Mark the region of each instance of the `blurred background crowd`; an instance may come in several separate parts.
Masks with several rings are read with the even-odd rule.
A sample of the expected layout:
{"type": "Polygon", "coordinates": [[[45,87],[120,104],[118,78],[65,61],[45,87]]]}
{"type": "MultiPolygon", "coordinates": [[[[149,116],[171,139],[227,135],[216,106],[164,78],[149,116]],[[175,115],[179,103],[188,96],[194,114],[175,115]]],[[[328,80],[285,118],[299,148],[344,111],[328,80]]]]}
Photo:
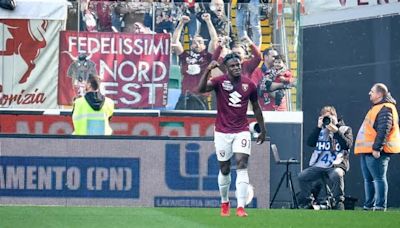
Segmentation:
{"type": "MultiPolygon", "coordinates": [[[[171,37],[171,45],[172,49],[169,80],[168,109],[189,110],[215,110],[215,99],[213,94],[203,95],[196,94],[195,90],[201,75],[208,64],[213,59],[221,61],[227,53],[234,52],[241,56],[243,64],[243,76],[250,77],[258,87],[259,102],[264,111],[294,111],[299,109],[297,86],[298,82],[297,45],[297,31],[295,21],[298,14],[296,5],[297,1],[293,1],[293,7],[286,7],[283,12],[275,1],[261,0],[149,0],[103,1],[77,0],[70,2],[66,30],[78,31],[144,34],[169,33],[171,37]]],[[[223,66],[211,73],[215,76],[221,75],[224,71],[223,66]]],[[[290,0],[285,4],[290,6],[290,0]]]]}

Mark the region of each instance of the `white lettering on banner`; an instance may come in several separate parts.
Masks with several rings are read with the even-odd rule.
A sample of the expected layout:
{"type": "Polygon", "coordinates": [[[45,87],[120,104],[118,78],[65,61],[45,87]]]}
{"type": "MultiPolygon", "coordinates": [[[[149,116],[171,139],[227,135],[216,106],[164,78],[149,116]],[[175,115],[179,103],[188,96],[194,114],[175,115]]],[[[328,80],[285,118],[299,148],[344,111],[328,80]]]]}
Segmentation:
{"type": "Polygon", "coordinates": [[[49,190],[51,189],[52,183],[52,178],[51,171],[52,173],[51,167],[47,167],[39,166],[38,169],[38,179],[37,186],[39,190],[45,190],[43,189],[49,190]]]}
{"type": "Polygon", "coordinates": [[[155,126],[151,123],[138,123],[132,130],[132,131],[131,135],[135,135],[150,136],[157,136],[157,131],[155,126]]]}
{"type": "Polygon", "coordinates": [[[26,187],[28,189],[35,189],[37,188],[36,181],[36,176],[37,178],[36,171],[36,167],[34,166],[27,166],[26,169],[26,178],[27,176],[26,187]]]}
{"type": "Polygon", "coordinates": [[[66,168],[64,167],[57,167],[53,168],[54,171],[56,176],[55,181],[56,179],[55,188],[57,190],[62,190],[63,186],[63,173],[65,172],[66,168]]]}
{"type": "MultiPolygon", "coordinates": [[[[158,126],[158,123],[148,122],[143,122],[132,124],[127,120],[121,121],[113,118],[114,122],[111,122],[111,127],[116,134],[125,135],[155,136],[189,136],[193,137],[212,136],[214,132],[214,125],[212,122],[207,125],[204,133],[201,132],[201,125],[197,123],[184,123],[184,126],[158,126]]],[[[53,122],[49,121],[37,121],[33,120],[29,121],[20,121],[15,121],[15,130],[4,132],[5,133],[32,134],[71,134],[73,130],[72,124],[67,121],[57,121],[53,122]]]]}
{"type": "Polygon", "coordinates": [[[114,169],[116,168],[111,168],[110,171],[110,190],[116,190],[120,191],[125,190],[123,191],[128,191],[132,189],[132,185],[130,180],[132,179],[132,173],[131,169],[127,168],[120,168],[114,169]],[[124,170],[126,175],[125,177],[126,183],[125,188],[124,185],[124,170]]]}
{"type": "Polygon", "coordinates": [[[171,133],[176,133],[176,136],[183,136],[187,135],[185,133],[185,128],[181,127],[180,127],[166,126],[168,127],[163,127],[161,134],[162,135],[171,135],[171,133]]]}
{"type": "Polygon", "coordinates": [[[118,66],[118,61],[114,59],[112,68],[110,68],[104,60],[100,59],[100,66],[99,70],[101,78],[104,78],[105,73],[109,73],[116,82],[118,78],[125,82],[130,82],[135,80],[139,82],[157,82],[161,81],[166,77],[167,73],[167,69],[166,65],[162,62],[158,61],[152,61],[152,71],[149,75],[150,66],[148,62],[142,61],[138,61],[136,65],[135,62],[129,61],[123,61],[118,66]],[[131,72],[130,75],[123,75],[124,70],[131,72]],[[157,69],[160,69],[160,74],[156,76],[157,69]]]}
{"type": "MultiPolygon", "coordinates": [[[[152,83],[146,83],[142,84],[132,83],[127,83],[122,86],[121,92],[122,90],[123,94],[120,94],[119,100],[113,100],[117,104],[120,102],[124,104],[129,105],[140,103],[142,100],[142,96],[140,90],[147,87],[148,93],[143,93],[148,95],[148,104],[155,104],[155,96],[157,88],[161,88],[161,89],[165,88],[165,83],[158,83],[160,84],[152,83]],[[132,91],[136,89],[138,91],[132,91]]],[[[118,83],[114,82],[102,82],[102,90],[105,96],[110,95],[116,95],[118,92],[118,83]]]]}
{"type": "Polygon", "coordinates": [[[129,168],[116,168],[112,167],[108,169],[109,168],[95,167],[89,167],[87,170],[87,190],[99,191],[103,190],[103,187],[108,186],[110,191],[128,191],[132,189],[131,181],[132,179],[132,170],[129,168]]]}
{"type": "Polygon", "coordinates": [[[33,129],[30,129],[28,121],[17,121],[16,124],[16,132],[14,133],[19,133],[19,134],[23,133],[28,134],[41,134],[45,133],[52,134],[68,134],[72,133],[73,129],[72,130],[72,125],[67,122],[59,121],[50,124],[46,130],[46,133],[44,130],[44,125],[42,121],[34,121],[34,125],[33,129]]]}
{"type": "Polygon", "coordinates": [[[75,167],[70,167],[67,171],[67,184],[68,189],[72,190],[76,190],[79,189],[80,185],[80,179],[81,181],[80,172],[79,168],[75,167]]]}
{"type": "Polygon", "coordinates": [[[42,104],[46,101],[46,97],[44,93],[40,92],[39,93],[37,88],[31,93],[25,90],[20,90],[22,91],[18,94],[4,94],[4,92],[0,98],[0,106],[6,106],[15,105],[15,104],[19,105],[24,104],[22,105],[33,104],[42,104]]]}
{"type": "MultiPolygon", "coordinates": [[[[0,166],[0,189],[31,190],[77,190],[81,188],[81,170],[77,167],[63,167],[25,166],[0,166]]],[[[132,169],[127,167],[113,167],[109,168],[97,167],[91,167],[87,169],[87,189],[99,191],[103,190],[120,191],[130,191],[132,188],[132,169]]]]}
{"type": "Polygon", "coordinates": [[[161,39],[157,41],[153,39],[133,39],[129,37],[98,37],[100,38],[92,37],[83,37],[69,36],[68,39],[68,51],[71,52],[76,47],[79,53],[95,53],[99,52],[103,54],[135,55],[169,55],[170,50],[169,45],[170,39],[161,39]]]}
{"type": "Polygon", "coordinates": [[[60,122],[54,122],[54,123],[50,125],[48,132],[50,134],[58,134],[62,133],[67,134],[71,133],[73,130],[72,131],[72,127],[69,123],[58,121],[60,122]]]}
{"type": "Polygon", "coordinates": [[[7,167],[6,170],[6,189],[24,189],[24,177],[25,171],[24,167],[7,167]]]}

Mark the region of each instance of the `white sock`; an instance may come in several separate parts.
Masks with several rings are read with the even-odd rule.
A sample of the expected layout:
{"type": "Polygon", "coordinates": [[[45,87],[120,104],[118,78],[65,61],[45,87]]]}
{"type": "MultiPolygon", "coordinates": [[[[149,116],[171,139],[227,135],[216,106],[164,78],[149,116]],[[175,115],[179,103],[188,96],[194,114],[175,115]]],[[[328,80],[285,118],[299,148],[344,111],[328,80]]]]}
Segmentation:
{"type": "Polygon", "coordinates": [[[237,207],[245,207],[246,199],[248,195],[248,189],[249,181],[248,170],[246,169],[239,169],[237,170],[236,187],[237,207]]]}
{"type": "Polygon", "coordinates": [[[229,189],[231,181],[231,176],[230,172],[228,175],[223,175],[220,170],[218,176],[218,184],[221,197],[221,201],[222,203],[229,202],[229,189]]]}

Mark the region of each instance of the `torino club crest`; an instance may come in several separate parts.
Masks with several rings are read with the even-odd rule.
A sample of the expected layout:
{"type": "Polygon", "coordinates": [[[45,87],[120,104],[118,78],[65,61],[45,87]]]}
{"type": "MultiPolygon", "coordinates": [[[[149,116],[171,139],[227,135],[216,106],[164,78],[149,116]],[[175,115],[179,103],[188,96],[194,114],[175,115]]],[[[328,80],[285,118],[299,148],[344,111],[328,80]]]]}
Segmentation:
{"type": "Polygon", "coordinates": [[[12,37],[7,39],[5,43],[5,50],[0,51],[0,56],[20,55],[28,67],[20,79],[18,84],[22,84],[26,82],[34,69],[36,65],[35,62],[36,59],[39,55],[42,48],[46,47],[47,43],[44,35],[46,31],[48,24],[48,20],[24,20],[0,20],[0,22],[7,26],[8,31],[12,37]]]}

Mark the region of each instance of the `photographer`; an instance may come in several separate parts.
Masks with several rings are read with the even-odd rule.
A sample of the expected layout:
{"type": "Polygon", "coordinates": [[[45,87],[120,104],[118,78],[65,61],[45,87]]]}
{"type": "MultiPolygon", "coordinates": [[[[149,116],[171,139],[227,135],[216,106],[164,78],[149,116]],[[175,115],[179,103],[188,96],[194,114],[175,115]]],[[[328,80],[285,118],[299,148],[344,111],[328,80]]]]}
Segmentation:
{"type": "Polygon", "coordinates": [[[309,162],[309,167],[303,170],[298,176],[301,191],[299,195],[299,204],[304,208],[311,208],[313,202],[313,198],[311,195],[312,186],[315,182],[327,179],[329,179],[332,185],[333,196],[335,200],[335,204],[331,206],[339,210],[344,210],[344,178],[345,172],[349,170],[349,151],[353,143],[352,129],[344,124],[343,120],[338,120],[336,111],[333,106],[324,106],[321,110],[318,120],[318,125],[310,135],[307,141],[308,146],[312,146],[315,147],[314,151],[309,162]]]}

